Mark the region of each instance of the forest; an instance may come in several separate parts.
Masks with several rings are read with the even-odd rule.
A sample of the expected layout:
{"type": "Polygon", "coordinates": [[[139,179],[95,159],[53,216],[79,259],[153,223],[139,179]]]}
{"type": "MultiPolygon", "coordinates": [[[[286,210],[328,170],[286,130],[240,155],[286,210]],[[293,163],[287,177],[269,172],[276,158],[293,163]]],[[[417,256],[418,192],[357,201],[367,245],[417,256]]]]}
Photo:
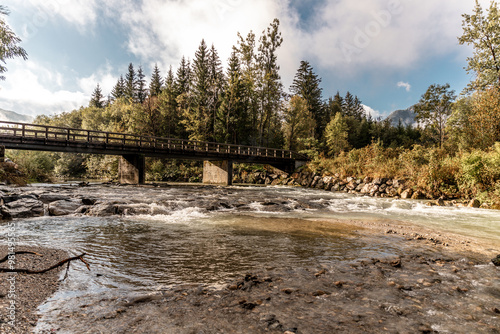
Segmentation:
{"type": "MultiPolygon", "coordinates": [[[[172,65],[165,74],[156,65],[147,83],[142,67],[131,63],[110,92],[105,92],[97,85],[87,107],[52,116],[38,116],[36,122],[40,124],[206,141],[289,149],[306,154],[313,160],[307,168],[323,174],[336,173],[353,176],[402,177],[432,196],[459,197],[477,197],[490,206],[500,205],[500,54],[500,22],[496,1],[485,12],[477,1],[473,14],[463,14],[463,35],[457,38],[460,44],[471,45],[474,50],[466,69],[474,78],[458,97],[448,84],[432,84],[413,107],[416,115],[417,126],[394,126],[388,121],[373,118],[365,112],[360,99],[353,93],[323,92],[320,77],[307,60],[299,62],[291,87],[285,88],[282,82],[277,54],[283,40],[277,18],[257,37],[252,31],[245,36],[238,33],[231,55],[224,66],[214,45],[208,46],[203,39],[193,57],[182,57],[174,72],[172,65]]],[[[44,153],[12,152],[11,158],[25,167],[35,181],[55,177],[112,178],[116,176],[117,157],[44,153]]],[[[170,180],[176,174],[196,171],[197,163],[148,159],[148,179],[157,181],[170,180]]]]}

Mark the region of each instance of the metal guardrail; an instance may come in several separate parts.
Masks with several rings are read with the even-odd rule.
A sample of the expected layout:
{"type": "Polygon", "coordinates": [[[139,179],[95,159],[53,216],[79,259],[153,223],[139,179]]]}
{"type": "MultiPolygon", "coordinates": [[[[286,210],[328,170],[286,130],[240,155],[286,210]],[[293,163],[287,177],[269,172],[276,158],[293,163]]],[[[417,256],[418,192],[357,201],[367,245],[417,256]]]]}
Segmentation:
{"type": "Polygon", "coordinates": [[[309,160],[306,156],[293,151],[261,147],[248,146],[178,139],[109,132],[41,125],[24,123],[0,121],[0,136],[3,137],[7,136],[12,137],[41,140],[54,142],[55,141],[69,143],[84,143],[118,145],[123,147],[168,150],[179,150],[189,152],[200,152],[222,154],[231,154],[243,156],[248,156],[303,160],[309,160]]]}

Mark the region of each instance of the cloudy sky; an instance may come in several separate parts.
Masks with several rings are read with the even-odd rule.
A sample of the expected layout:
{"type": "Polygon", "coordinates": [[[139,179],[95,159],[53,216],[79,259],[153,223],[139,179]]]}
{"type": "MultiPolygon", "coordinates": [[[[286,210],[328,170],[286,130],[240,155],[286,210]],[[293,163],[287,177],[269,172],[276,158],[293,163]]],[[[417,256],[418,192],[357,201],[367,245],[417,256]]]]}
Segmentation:
{"type": "MultiPolygon", "coordinates": [[[[474,0],[190,0],[3,0],[11,13],[6,19],[21,40],[29,56],[28,62],[17,59],[7,61],[6,81],[0,82],[0,108],[30,115],[60,113],[88,105],[90,94],[99,82],[105,94],[109,94],[121,74],[125,74],[129,63],[133,63],[136,68],[141,65],[148,77],[156,62],[165,76],[170,65],[176,70],[182,55],[192,59],[201,40],[215,45],[224,63],[228,60],[232,46],[236,44],[238,31],[244,36],[252,30],[258,37],[274,18],[279,18],[284,41],[278,59],[285,88],[289,87],[301,60],[307,60],[321,78],[324,98],[332,97],[338,91],[343,95],[348,91],[358,96],[375,116],[385,116],[395,109],[405,109],[417,102],[429,85],[449,83],[459,93],[471,79],[465,71],[466,59],[473,51],[469,48],[458,44],[457,37],[461,35],[462,13],[472,13],[474,0]]],[[[480,0],[485,8],[490,3],[486,0],[480,0]]]]}

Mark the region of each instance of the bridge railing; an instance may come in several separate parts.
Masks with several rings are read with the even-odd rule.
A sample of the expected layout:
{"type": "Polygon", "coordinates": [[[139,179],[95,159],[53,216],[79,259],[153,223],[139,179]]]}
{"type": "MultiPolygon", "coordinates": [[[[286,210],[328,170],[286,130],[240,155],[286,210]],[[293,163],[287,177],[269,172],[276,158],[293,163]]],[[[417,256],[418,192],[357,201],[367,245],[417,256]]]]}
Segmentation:
{"type": "Polygon", "coordinates": [[[13,122],[0,121],[0,136],[17,137],[38,140],[71,143],[69,142],[82,143],[104,144],[108,146],[135,147],[154,149],[187,151],[251,156],[268,157],[289,159],[308,160],[305,156],[293,151],[269,148],[208,142],[197,141],[182,139],[147,136],[112,132],[108,132],[70,128],[13,122]]]}

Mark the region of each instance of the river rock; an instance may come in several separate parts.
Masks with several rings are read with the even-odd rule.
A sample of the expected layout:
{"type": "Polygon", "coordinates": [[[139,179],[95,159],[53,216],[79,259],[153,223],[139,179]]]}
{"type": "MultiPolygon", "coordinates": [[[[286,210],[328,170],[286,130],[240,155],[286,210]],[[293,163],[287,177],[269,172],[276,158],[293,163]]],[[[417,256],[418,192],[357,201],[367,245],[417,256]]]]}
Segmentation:
{"type": "Polygon", "coordinates": [[[410,189],[408,189],[404,190],[401,194],[401,198],[404,199],[410,199],[413,193],[414,192],[410,189]]]}
{"type": "Polygon", "coordinates": [[[59,200],[49,204],[48,208],[50,216],[60,216],[69,215],[75,213],[82,205],[83,204],[81,200],[59,200]]]}
{"type": "Polygon", "coordinates": [[[417,190],[418,191],[415,191],[411,197],[411,199],[418,200],[425,199],[425,196],[421,191],[417,190]]]}
{"type": "Polygon", "coordinates": [[[115,215],[116,213],[116,204],[107,202],[103,203],[98,203],[89,209],[88,214],[91,216],[103,217],[115,215]]]}
{"type": "Polygon", "coordinates": [[[44,215],[44,207],[42,202],[38,200],[31,198],[25,198],[27,199],[22,199],[8,203],[1,207],[0,211],[3,217],[14,218],[26,218],[40,216],[44,215]]]}
{"type": "Polygon", "coordinates": [[[480,208],[481,204],[479,200],[475,199],[474,199],[469,202],[468,207],[473,208],[480,208]]]}
{"type": "Polygon", "coordinates": [[[68,196],[59,194],[51,193],[44,193],[39,196],[39,200],[43,202],[44,204],[48,204],[53,202],[67,200],[69,201],[70,200],[68,196]]]}

